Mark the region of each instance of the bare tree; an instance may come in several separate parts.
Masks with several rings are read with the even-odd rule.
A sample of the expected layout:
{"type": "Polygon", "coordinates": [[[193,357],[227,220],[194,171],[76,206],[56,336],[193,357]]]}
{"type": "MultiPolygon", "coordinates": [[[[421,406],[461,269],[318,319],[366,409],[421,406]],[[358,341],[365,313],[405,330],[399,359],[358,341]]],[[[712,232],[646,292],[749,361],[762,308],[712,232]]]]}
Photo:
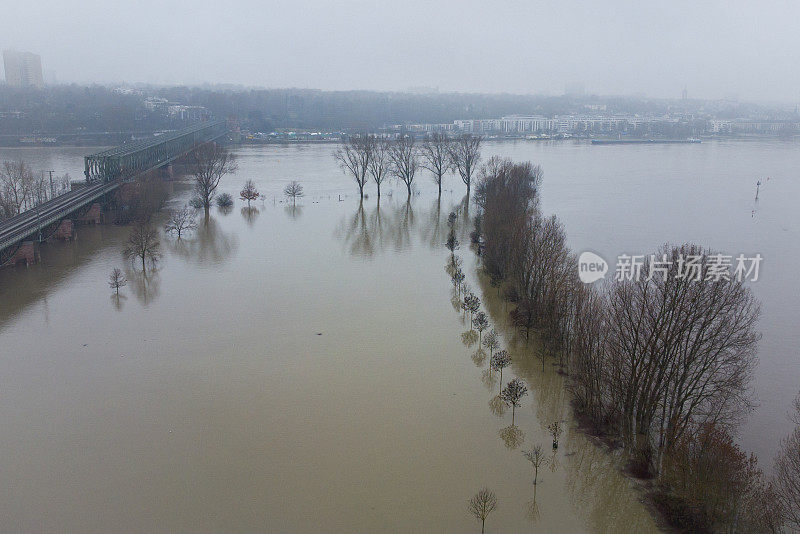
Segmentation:
{"type": "Polygon", "coordinates": [[[410,136],[405,136],[397,139],[390,145],[389,158],[391,162],[391,172],[406,185],[409,199],[412,193],[412,184],[419,165],[418,153],[415,144],[414,138],[410,136]]]}
{"type": "Polygon", "coordinates": [[[465,295],[463,303],[463,307],[464,311],[469,313],[470,328],[472,328],[472,323],[473,315],[479,311],[480,307],[480,299],[474,293],[470,292],[465,295]]]}
{"type": "Polygon", "coordinates": [[[453,229],[451,228],[448,234],[447,240],[445,244],[446,248],[451,252],[451,259],[455,257],[454,252],[459,246],[459,242],[457,238],[453,229]]]}
{"type": "Polygon", "coordinates": [[[165,226],[165,231],[169,233],[176,233],[178,238],[181,239],[183,233],[197,228],[197,224],[193,213],[186,207],[185,207],[180,210],[175,210],[171,211],[167,224],[165,226]]]}
{"type": "Polygon", "coordinates": [[[500,350],[493,355],[490,360],[490,368],[496,370],[500,370],[500,385],[502,388],[502,373],[504,368],[511,364],[511,360],[510,356],[506,350],[500,350]]]}
{"type": "Polygon", "coordinates": [[[350,136],[342,147],[334,152],[334,158],[339,162],[340,166],[345,173],[350,175],[356,182],[359,189],[361,200],[364,196],[364,189],[376,141],[374,137],[369,135],[350,136]]]}
{"type": "Polygon", "coordinates": [[[485,532],[485,522],[490,513],[496,509],[497,505],[497,499],[495,494],[487,488],[483,488],[469,500],[468,506],[468,510],[482,525],[482,534],[485,532]]]}
{"type": "Polygon", "coordinates": [[[664,456],[683,435],[708,422],[721,426],[735,424],[751,407],[749,383],[756,360],[756,348],[760,335],[755,328],[760,309],[750,290],[734,279],[715,279],[709,274],[712,254],[694,245],[664,246],[653,257],[662,262],[666,272],[654,271],[659,266],[651,260],[646,261],[639,280],[615,281],[608,296],[608,335],[604,345],[610,400],[608,408],[611,416],[619,422],[623,441],[630,449],[645,447],[653,451],[653,468],[658,472],[664,456]],[[680,258],[698,258],[698,277],[679,274],[680,258]],[[652,442],[646,445],[638,436],[648,436],[652,442]]]}
{"type": "Polygon", "coordinates": [[[524,383],[519,378],[513,378],[501,392],[500,397],[508,406],[512,407],[512,426],[514,423],[515,408],[520,406],[520,399],[527,394],[528,390],[524,383]]]}
{"type": "Polygon", "coordinates": [[[238,166],[235,160],[235,156],[224,147],[212,142],[201,145],[192,151],[189,157],[191,171],[195,178],[195,192],[200,204],[204,208],[206,217],[208,219],[210,207],[221,179],[224,175],[236,172],[238,166]]]}
{"type": "Polygon", "coordinates": [[[140,223],[135,225],[128,237],[127,244],[122,253],[128,258],[133,259],[140,258],[143,272],[146,270],[146,260],[153,262],[157,261],[160,256],[160,244],[157,232],[149,226],[143,223],[140,223]]]}
{"type": "Polygon", "coordinates": [[[535,475],[533,484],[536,485],[538,478],[538,470],[540,466],[544,460],[545,456],[541,445],[536,445],[529,451],[523,451],[524,455],[532,465],[535,475]]]}
{"type": "Polygon", "coordinates": [[[288,198],[286,199],[291,199],[293,206],[296,205],[297,198],[302,198],[304,195],[303,187],[300,183],[296,181],[291,181],[284,189],[284,195],[288,198]]]}
{"type": "Polygon", "coordinates": [[[420,148],[420,165],[433,174],[435,183],[437,184],[439,197],[441,197],[443,176],[453,168],[450,149],[451,141],[445,134],[435,133],[425,138],[420,148]]]}
{"type": "Polygon", "coordinates": [[[449,152],[453,167],[457,170],[467,188],[467,196],[469,196],[473,176],[478,168],[480,157],[480,146],[483,139],[479,136],[474,136],[470,134],[464,134],[452,142],[449,146],[449,152]]]}
{"type": "Polygon", "coordinates": [[[483,344],[490,352],[490,358],[494,355],[494,351],[499,345],[499,336],[496,331],[492,329],[483,340],[483,344]]]}
{"type": "Polygon", "coordinates": [[[379,201],[381,197],[381,186],[389,174],[391,162],[389,157],[390,149],[389,143],[384,140],[375,140],[372,146],[372,152],[368,164],[368,168],[369,172],[377,186],[377,195],[379,201]]]}
{"type": "Polygon", "coordinates": [[[0,186],[4,197],[11,206],[15,214],[21,213],[29,201],[35,179],[32,171],[28,165],[22,160],[16,161],[4,161],[2,172],[0,172],[0,186]]]}
{"type": "Polygon", "coordinates": [[[489,325],[488,319],[486,313],[482,311],[478,311],[472,321],[472,325],[479,333],[479,344],[482,339],[482,333],[489,325]]]}
{"type": "Polygon", "coordinates": [[[556,449],[558,447],[560,435],[563,433],[563,425],[558,421],[556,421],[547,426],[547,431],[551,434],[553,441],[553,449],[556,449]]]}
{"type": "Polygon", "coordinates": [[[796,531],[800,531],[800,395],[794,400],[794,409],[793,420],[797,426],[788,437],[782,439],[781,450],[775,461],[775,471],[776,491],[787,524],[796,531]]]}
{"type": "Polygon", "coordinates": [[[111,273],[109,279],[109,286],[114,289],[117,295],[119,295],[119,289],[127,284],[127,279],[119,268],[114,268],[111,273]]]}
{"type": "Polygon", "coordinates": [[[251,201],[258,199],[260,195],[252,179],[248,179],[245,183],[242,190],[240,192],[240,200],[246,200],[249,208],[251,201]]]}

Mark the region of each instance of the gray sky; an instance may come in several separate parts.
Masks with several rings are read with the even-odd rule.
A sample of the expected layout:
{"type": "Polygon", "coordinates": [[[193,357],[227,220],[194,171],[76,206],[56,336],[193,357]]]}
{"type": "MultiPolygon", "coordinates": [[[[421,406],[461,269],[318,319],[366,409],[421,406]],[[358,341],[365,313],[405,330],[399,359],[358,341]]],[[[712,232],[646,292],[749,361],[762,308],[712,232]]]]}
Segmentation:
{"type": "Polygon", "coordinates": [[[32,51],[41,54],[46,78],[54,71],[59,82],[231,83],[270,87],[301,87],[327,89],[403,90],[416,86],[438,87],[442,91],[534,93],[562,94],[566,82],[583,82],[589,92],[603,94],[645,93],[656,97],[679,97],[685,85],[690,97],[715,98],[733,95],[749,100],[800,101],[800,1],[661,1],[637,0],[524,2],[498,1],[290,1],[272,2],[201,0],[180,3],[172,0],[127,2],[63,1],[17,2],[0,17],[0,47],[32,51]]]}

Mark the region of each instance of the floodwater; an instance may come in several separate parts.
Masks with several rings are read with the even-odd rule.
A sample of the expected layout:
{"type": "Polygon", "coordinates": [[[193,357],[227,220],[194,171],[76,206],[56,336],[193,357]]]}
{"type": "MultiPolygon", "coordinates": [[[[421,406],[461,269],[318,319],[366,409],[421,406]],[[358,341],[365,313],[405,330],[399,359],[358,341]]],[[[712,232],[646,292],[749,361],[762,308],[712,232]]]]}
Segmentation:
{"type": "MultiPolygon", "coordinates": [[[[265,197],[247,210],[240,200],[228,214],[213,208],[209,222],[183,239],[162,236],[163,257],[145,277],[121,256],[126,227],[79,227],[76,242],[46,244],[39,265],[0,272],[0,531],[235,532],[470,532],[480,528],[466,510],[467,499],[484,485],[495,491],[500,505],[487,521],[487,532],[648,532],[656,527],[613,455],[588,440],[572,423],[562,378],[505,327],[503,305],[478,277],[472,251],[460,249],[470,285],[485,292],[483,301],[514,360],[502,378],[522,377],[530,390],[515,414],[496,412],[497,377],[487,376],[485,357],[470,342],[463,313],[454,309],[444,246],[447,214],[460,204],[463,186],[451,176],[440,206],[428,176],[419,175],[419,192],[408,205],[399,186],[378,205],[373,195],[360,206],[353,186],[335,166],[329,145],[239,148],[239,173],[224,179],[222,189],[235,196],[246,178],[253,179],[265,197]],[[533,470],[520,452],[540,443],[548,453],[534,493],[533,470]],[[305,185],[306,195],[295,208],[282,203],[281,190],[293,178],[305,185]],[[124,268],[130,281],[117,300],[105,282],[113,267],[124,268]],[[545,426],[560,419],[567,427],[554,454],[545,426]]],[[[519,143],[488,143],[483,151],[541,163],[545,171],[543,209],[561,216],[575,250],[593,249],[611,261],[620,252],[647,254],[665,241],[692,240],[735,254],[759,252],[765,257],[760,280],[752,286],[763,303],[761,358],[755,381],[761,406],[742,430],[741,443],[768,464],[780,437],[790,429],[785,413],[800,382],[795,325],[800,299],[795,293],[799,226],[793,200],[800,194],[798,145],[776,143],[715,142],[698,145],[593,146],[583,143],[519,143]],[[755,180],[771,176],[755,204],[755,180]]],[[[80,177],[83,149],[0,149],[0,159],[23,157],[35,168],[80,177]]],[[[181,207],[190,198],[189,183],[176,183],[170,207],[181,207]]],[[[467,242],[469,229],[461,217],[461,242],[467,242]]]]}

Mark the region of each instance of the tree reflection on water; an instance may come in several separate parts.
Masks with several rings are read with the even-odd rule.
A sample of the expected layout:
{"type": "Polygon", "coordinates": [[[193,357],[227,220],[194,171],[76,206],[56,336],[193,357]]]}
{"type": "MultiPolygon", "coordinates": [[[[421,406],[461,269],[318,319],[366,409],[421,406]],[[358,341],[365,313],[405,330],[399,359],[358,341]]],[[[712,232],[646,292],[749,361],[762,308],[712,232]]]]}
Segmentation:
{"type": "Polygon", "coordinates": [[[160,270],[154,265],[146,271],[137,270],[130,266],[126,267],[125,273],[131,287],[135,296],[140,303],[146,307],[154,301],[159,296],[160,292],[161,281],[160,270]]]}
{"type": "Polygon", "coordinates": [[[208,264],[217,265],[222,264],[229,260],[238,248],[238,240],[236,236],[221,229],[218,222],[212,217],[200,222],[197,230],[191,239],[176,240],[169,242],[170,250],[185,260],[200,264],[208,264]]]}
{"type": "Polygon", "coordinates": [[[240,212],[243,218],[250,227],[252,227],[260,212],[257,207],[253,206],[246,206],[241,208],[240,212]]]}
{"type": "Polygon", "coordinates": [[[522,430],[517,426],[513,424],[500,430],[499,435],[506,447],[511,450],[515,450],[524,442],[525,436],[522,430]]]}

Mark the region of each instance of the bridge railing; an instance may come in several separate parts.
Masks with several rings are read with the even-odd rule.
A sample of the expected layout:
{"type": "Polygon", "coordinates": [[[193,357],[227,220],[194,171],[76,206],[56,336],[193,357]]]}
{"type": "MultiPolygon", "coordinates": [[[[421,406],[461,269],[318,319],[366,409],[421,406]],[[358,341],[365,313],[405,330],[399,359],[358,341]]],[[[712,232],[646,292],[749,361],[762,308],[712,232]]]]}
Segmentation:
{"type": "Polygon", "coordinates": [[[187,153],[196,145],[216,140],[227,133],[227,123],[223,120],[200,123],[178,131],[167,133],[142,141],[127,144],[85,157],[85,175],[88,182],[109,181],[122,177],[131,176],[167,164],[187,153]]]}

